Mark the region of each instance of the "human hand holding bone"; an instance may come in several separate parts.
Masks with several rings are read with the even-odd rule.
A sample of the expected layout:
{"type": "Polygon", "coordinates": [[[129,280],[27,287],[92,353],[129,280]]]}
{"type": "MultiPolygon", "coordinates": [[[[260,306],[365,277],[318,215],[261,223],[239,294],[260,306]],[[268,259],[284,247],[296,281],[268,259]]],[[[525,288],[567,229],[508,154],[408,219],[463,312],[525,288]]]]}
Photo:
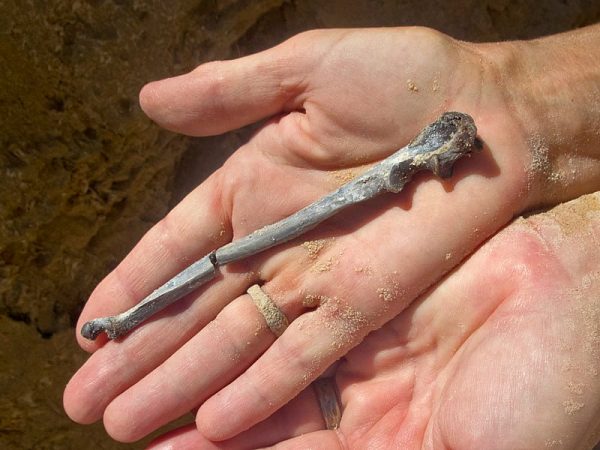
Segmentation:
{"type": "MultiPolygon", "coordinates": [[[[104,331],[110,339],[117,339],[186,295],[211,281],[222,267],[248,258],[301,236],[341,211],[353,205],[370,200],[384,193],[399,193],[418,171],[428,170],[443,178],[450,178],[457,160],[481,149],[481,144],[476,135],[476,128],[470,116],[455,112],[447,112],[423,130],[411,143],[375,165],[364,173],[291,215],[272,224],[267,225],[241,238],[217,248],[195,262],[158,288],[129,310],[114,316],[94,319],[84,324],[80,333],[86,338],[93,340],[104,331]]],[[[277,315],[280,321],[287,326],[288,322],[266,294],[258,293],[277,315]]],[[[269,321],[268,314],[264,314],[268,324],[273,329],[269,321]]]]}
{"type": "Polygon", "coordinates": [[[227,441],[211,442],[192,425],[175,430],[156,440],[151,449],[255,449],[277,444],[276,449],[454,448],[467,450],[491,449],[592,448],[598,441],[597,419],[600,406],[600,384],[597,378],[600,366],[600,192],[558,206],[549,212],[519,219],[502,230],[435,287],[429,290],[405,310],[350,351],[329,375],[339,390],[343,414],[338,430],[325,430],[315,390],[308,388],[266,420],[227,441]]]}
{"type": "MultiPolygon", "coordinates": [[[[501,51],[459,43],[425,29],[386,30],[313,32],[301,35],[267,52],[228,62],[209,63],[184,76],[149,85],[142,94],[142,106],[155,121],[176,131],[199,135],[217,134],[276,114],[244,147],[145,236],[124,262],[97,287],[83,313],[78,327],[90,319],[123,312],[193,261],[222,245],[287,216],[337,187],[342,179],[355,175],[411,140],[421,128],[445,110],[465,111],[473,117],[485,146],[482,153],[457,165],[454,177],[444,183],[422,174],[400,195],[389,194],[344,212],[298,240],[221,269],[220,277],[117,342],[79,342],[94,353],[71,382],[65,394],[65,406],[72,419],[86,423],[104,417],[106,429],[118,440],[135,440],[197,406],[199,431],[210,439],[227,439],[256,424],[287,403],[341,356],[402,311],[419,295],[515,214],[538,203],[557,201],[540,195],[538,173],[532,172],[531,124],[522,122],[531,112],[514,104],[499,84],[501,51]],[[277,340],[245,291],[258,282],[291,324],[277,340]]],[[[558,194],[568,197],[589,188],[576,179],[558,194]]]]}

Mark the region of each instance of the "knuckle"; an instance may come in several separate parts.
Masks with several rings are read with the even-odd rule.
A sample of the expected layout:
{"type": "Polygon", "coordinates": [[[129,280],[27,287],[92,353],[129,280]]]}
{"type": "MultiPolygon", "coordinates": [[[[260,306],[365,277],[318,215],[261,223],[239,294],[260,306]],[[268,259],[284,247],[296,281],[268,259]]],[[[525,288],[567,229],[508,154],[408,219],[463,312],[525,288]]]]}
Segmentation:
{"type": "Polygon", "coordinates": [[[319,358],[313,358],[310,351],[306,350],[312,348],[311,343],[307,342],[303,339],[297,337],[293,339],[289,335],[288,338],[283,337],[276,340],[274,346],[278,347],[279,353],[282,357],[283,361],[281,361],[282,366],[286,368],[285,372],[299,374],[303,380],[308,381],[317,376],[320,368],[327,365],[322,363],[319,358]]]}
{"type": "Polygon", "coordinates": [[[223,193],[223,197],[233,201],[239,193],[252,192],[256,186],[261,172],[261,163],[254,153],[249,151],[242,147],[229,158],[219,172],[219,183],[223,193]]]}
{"type": "Polygon", "coordinates": [[[497,279],[510,280],[513,288],[520,289],[532,284],[544,282],[553,265],[542,241],[535,235],[526,230],[518,230],[502,233],[489,243],[492,244],[489,255],[490,267],[494,267],[494,272],[497,279]],[[510,243],[519,242],[520,246],[516,249],[510,243]]]}
{"type": "Polygon", "coordinates": [[[183,254],[178,241],[178,236],[184,235],[177,219],[173,214],[169,213],[156,224],[154,232],[155,236],[153,237],[159,248],[159,253],[165,254],[168,257],[177,257],[177,255],[183,254]]]}
{"type": "Polygon", "coordinates": [[[224,61],[211,61],[197,67],[193,72],[194,76],[199,79],[202,92],[202,96],[210,107],[211,115],[220,117],[228,111],[224,99],[229,84],[227,80],[226,66],[224,61]]]}

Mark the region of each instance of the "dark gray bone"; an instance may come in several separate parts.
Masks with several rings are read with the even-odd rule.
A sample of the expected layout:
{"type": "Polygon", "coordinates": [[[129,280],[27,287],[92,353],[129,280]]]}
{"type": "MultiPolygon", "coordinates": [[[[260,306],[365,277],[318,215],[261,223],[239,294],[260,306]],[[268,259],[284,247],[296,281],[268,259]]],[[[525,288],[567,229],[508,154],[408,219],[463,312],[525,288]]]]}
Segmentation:
{"type": "Polygon", "coordinates": [[[480,149],[481,145],[476,136],[477,131],[472,118],[464,113],[448,112],[427,127],[409,144],[374,166],[362,175],[288,217],[217,249],[191,265],[153,292],[134,307],[116,316],[95,319],[84,324],[80,333],[88,339],[94,339],[104,330],[110,339],[115,339],[125,334],[148,318],[215,277],[217,268],[231,262],[238,261],[300,236],[346,207],[374,197],[383,192],[400,192],[416,171],[429,170],[442,178],[449,178],[452,174],[454,163],[460,158],[480,149]]]}

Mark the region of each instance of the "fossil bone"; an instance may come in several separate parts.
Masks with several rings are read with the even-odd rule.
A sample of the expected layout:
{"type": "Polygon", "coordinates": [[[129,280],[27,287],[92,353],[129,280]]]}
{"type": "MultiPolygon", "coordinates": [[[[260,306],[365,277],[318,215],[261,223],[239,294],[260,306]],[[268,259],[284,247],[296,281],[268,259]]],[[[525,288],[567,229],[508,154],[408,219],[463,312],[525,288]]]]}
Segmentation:
{"type": "Polygon", "coordinates": [[[460,158],[482,148],[476,136],[477,130],[472,118],[467,113],[447,112],[425,128],[411,143],[375,165],[363,174],[345,184],[338,189],[284,219],[255,231],[250,234],[217,249],[195,262],[156,290],[132,308],[116,316],[94,319],[84,324],[80,333],[86,338],[93,340],[104,330],[111,340],[122,336],[158,312],[215,277],[220,266],[249,257],[272,247],[300,236],[348,206],[370,199],[384,192],[399,193],[417,171],[429,170],[442,178],[451,177],[455,162],[460,158]]]}

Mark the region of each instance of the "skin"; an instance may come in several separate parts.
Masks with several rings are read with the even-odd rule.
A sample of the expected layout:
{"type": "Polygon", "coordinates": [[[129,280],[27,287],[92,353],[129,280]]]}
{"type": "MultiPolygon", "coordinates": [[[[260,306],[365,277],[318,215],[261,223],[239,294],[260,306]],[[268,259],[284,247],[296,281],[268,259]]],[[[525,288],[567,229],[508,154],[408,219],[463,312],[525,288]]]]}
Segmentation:
{"type": "Polygon", "coordinates": [[[217,134],[272,116],[242,148],[147,234],[120,265],[99,284],[86,305],[78,323],[126,310],[185,266],[215,248],[296,211],[339,185],[340,169],[356,173],[409,142],[421,128],[446,110],[462,111],[474,117],[485,150],[457,166],[453,178],[443,181],[422,173],[401,194],[385,196],[340,215],[299,240],[224,269],[218,279],[117,342],[78,340],[84,349],[94,353],[66,386],[64,408],[75,422],[90,423],[102,418],[108,433],[118,441],[134,441],[196,407],[196,426],[167,435],[158,445],[194,448],[215,447],[240,448],[281,444],[281,448],[303,448],[330,443],[330,447],[367,448],[478,448],[493,441],[499,448],[532,448],[554,440],[572,448],[598,424],[597,379],[561,370],[567,362],[593,368],[592,353],[575,345],[586,338],[594,350],[594,328],[573,325],[590,316],[573,310],[598,312],[598,282],[582,283],[598,267],[592,250],[586,264],[571,256],[597,240],[597,219],[570,244],[549,245],[551,232],[532,218],[499,234],[445,280],[441,278],[518,213],[598,190],[600,182],[598,112],[600,27],[593,27],[570,34],[533,42],[476,45],[458,42],[428,29],[333,30],[304,33],[268,51],[232,61],[207,63],[189,74],[147,85],[139,96],[143,110],[159,124],[175,131],[198,136],[217,134]],[[330,369],[341,391],[344,410],[340,432],[326,432],[309,383],[346,354],[342,363],[330,369]],[[244,290],[259,282],[290,320],[291,326],[276,341],[244,290]],[[319,252],[308,252],[302,241],[325,239],[319,252]],[[323,299],[319,307],[303,306],[306,297],[323,299]],[[581,302],[574,306],[573,288],[581,291],[581,302]],[[581,389],[587,404],[578,408],[581,389]]]}
{"type": "Polygon", "coordinates": [[[339,431],[322,431],[323,425],[313,392],[309,388],[264,422],[228,441],[211,443],[192,426],[176,430],[157,440],[150,448],[201,449],[247,449],[274,445],[276,449],[339,448],[513,449],[568,448],[591,448],[600,436],[600,384],[597,379],[600,368],[600,270],[600,196],[597,192],[594,197],[576,200],[551,212],[516,221],[489,241],[457,269],[384,327],[370,334],[361,344],[346,355],[334,371],[344,409],[339,431]],[[573,227],[572,216],[580,213],[581,217],[573,227]]]}

